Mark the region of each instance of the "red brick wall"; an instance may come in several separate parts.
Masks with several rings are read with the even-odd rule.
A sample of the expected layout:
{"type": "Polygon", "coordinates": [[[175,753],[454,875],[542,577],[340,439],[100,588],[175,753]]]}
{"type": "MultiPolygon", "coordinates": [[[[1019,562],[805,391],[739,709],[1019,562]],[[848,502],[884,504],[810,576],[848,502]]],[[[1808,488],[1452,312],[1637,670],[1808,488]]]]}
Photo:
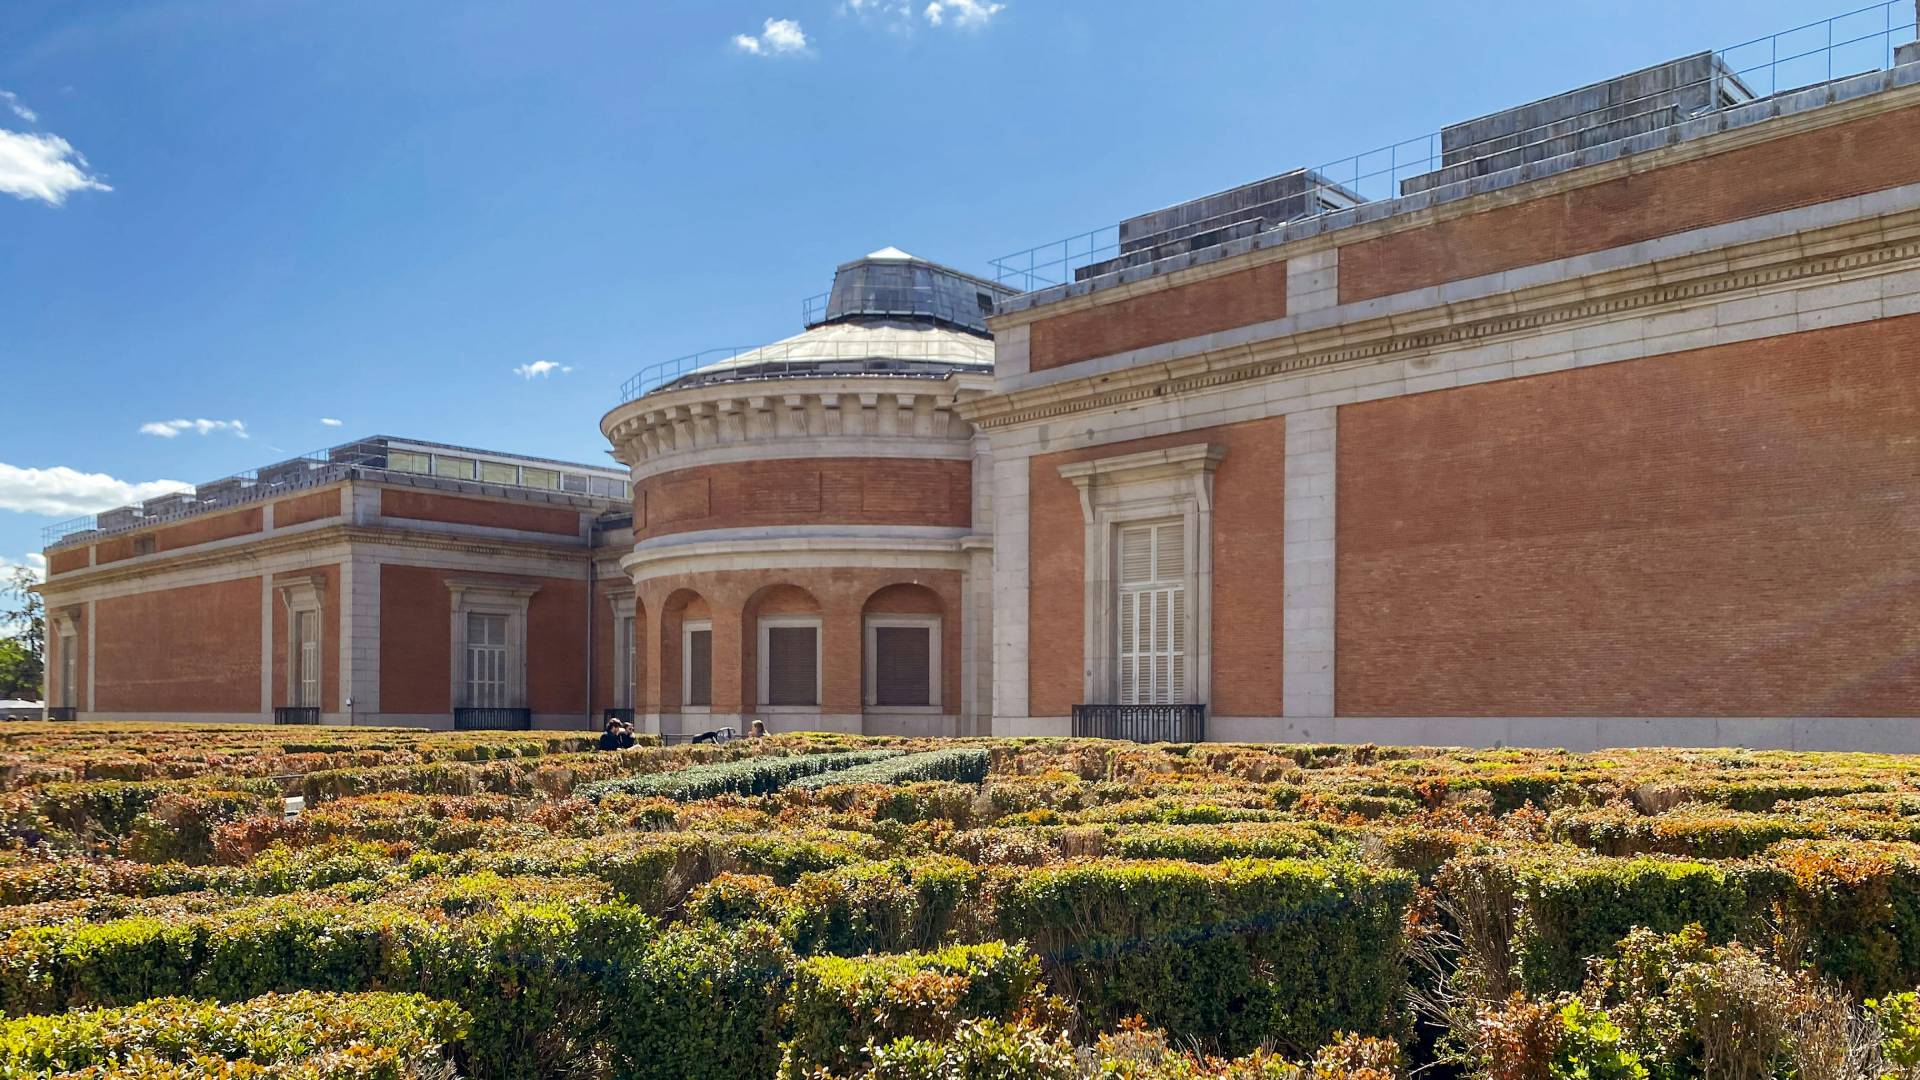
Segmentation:
{"type": "Polygon", "coordinates": [[[576,537],[580,531],[580,513],[572,509],[467,498],[399,488],[381,488],[380,511],[383,516],[448,523],[521,530],[576,537]]]}
{"type": "Polygon", "coordinates": [[[1265,263],[1248,269],[1044,319],[1032,323],[1029,360],[1030,369],[1038,371],[1093,358],[1285,317],[1287,298],[1287,274],[1285,261],[1265,263]]]}
{"type": "Polygon", "coordinates": [[[322,658],[322,709],[328,712],[339,711],[341,616],[339,587],[341,570],[337,564],[275,574],[272,623],[273,640],[272,659],[273,665],[272,688],[273,704],[277,707],[291,704],[290,685],[289,621],[287,607],[279,590],[280,586],[317,575],[323,578],[319,589],[321,606],[320,618],[322,658]]]}
{"type": "Polygon", "coordinates": [[[49,575],[56,575],[86,568],[90,565],[91,546],[77,546],[52,553],[48,558],[49,575]]]}
{"type": "Polygon", "coordinates": [[[1342,246],[1339,250],[1339,297],[1347,303],[1634,243],[1651,238],[1920,181],[1920,106],[1870,117],[1470,215],[1342,246]]]}
{"type": "Polygon", "coordinates": [[[1920,315],[1573,371],[1342,407],[1340,411],[1337,710],[1344,715],[1911,715],[1920,696],[1920,574],[1915,574],[1920,494],[1920,315]]]}
{"type": "Polygon", "coordinates": [[[118,536],[97,544],[96,565],[134,558],[136,537],[152,538],[154,552],[173,551],[218,540],[257,533],[262,530],[262,509],[258,505],[237,511],[191,518],[179,524],[118,536]]]}
{"type": "Polygon", "coordinates": [[[275,528],[281,528],[340,515],[342,511],[342,487],[338,485],[321,490],[275,501],[273,505],[275,528]]]}
{"type": "Polygon", "coordinates": [[[225,582],[144,592],[101,600],[95,603],[95,685],[99,710],[156,714],[175,712],[252,712],[260,710],[261,586],[258,576],[225,582]]]}
{"type": "Polygon", "coordinates": [[[1225,716],[1281,714],[1282,629],[1284,417],[1274,418],[1038,456],[1031,460],[1029,483],[1029,712],[1037,716],[1065,716],[1084,695],[1084,519],[1076,487],[1058,474],[1062,464],[1204,442],[1221,444],[1228,449],[1214,479],[1213,566],[1213,650],[1211,712],[1225,716]]]}
{"type": "Polygon", "coordinates": [[[446,584],[448,577],[530,581],[541,586],[529,601],[527,633],[527,707],[538,713],[586,715],[586,584],[584,580],[487,574],[387,564],[381,566],[381,711],[389,713],[451,713],[451,594],[446,584]]]}
{"type": "Polygon", "coordinates": [[[797,524],[891,524],[965,527],[971,523],[971,462],[961,460],[859,459],[770,460],[704,466],[655,475],[636,485],[636,538],[708,529],[797,524]]]}

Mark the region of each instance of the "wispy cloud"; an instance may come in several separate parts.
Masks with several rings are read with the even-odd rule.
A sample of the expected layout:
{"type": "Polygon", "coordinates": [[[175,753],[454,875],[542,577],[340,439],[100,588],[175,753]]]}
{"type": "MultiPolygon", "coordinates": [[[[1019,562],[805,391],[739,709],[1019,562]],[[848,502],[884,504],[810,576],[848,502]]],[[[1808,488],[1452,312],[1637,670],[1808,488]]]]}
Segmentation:
{"type": "Polygon", "coordinates": [[[4,104],[16,117],[29,123],[37,123],[39,118],[36,112],[25,105],[16,94],[10,91],[0,90],[0,104],[4,104]]]}
{"type": "Polygon", "coordinates": [[[529,381],[535,378],[547,378],[556,372],[563,375],[570,374],[573,369],[571,366],[543,360],[520,365],[512,369],[514,373],[529,381]]]}
{"type": "Polygon", "coordinates": [[[941,26],[949,23],[958,27],[982,27],[1005,8],[1005,4],[986,0],[931,0],[922,11],[927,21],[934,26],[941,26]]]}
{"type": "Polygon", "coordinates": [[[90,164],[70,143],[56,135],[20,133],[0,128],[0,192],[22,199],[36,199],[53,206],[62,206],[69,195],[77,191],[112,191],[111,187],[92,174],[90,164]]]}
{"type": "Polygon", "coordinates": [[[130,483],[102,473],[84,473],[65,466],[46,468],[22,468],[0,462],[0,510],[51,516],[72,516],[93,513],[178,491],[192,490],[192,485],[172,479],[130,483]]]}
{"type": "Polygon", "coordinates": [[[226,431],[241,439],[251,438],[242,420],[216,420],[202,419],[178,419],[144,423],[139,428],[139,433],[172,439],[185,432],[191,432],[204,436],[217,432],[226,431]]]}
{"type": "Polygon", "coordinates": [[[332,428],[343,427],[343,421],[339,419],[331,417],[323,417],[318,421],[321,425],[332,428]]]}
{"type": "Polygon", "coordinates": [[[797,20],[766,18],[760,35],[736,34],[731,41],[736,50],[752,55],[767,56],[803,53],[807,52],[808,40],[797,20]]]}

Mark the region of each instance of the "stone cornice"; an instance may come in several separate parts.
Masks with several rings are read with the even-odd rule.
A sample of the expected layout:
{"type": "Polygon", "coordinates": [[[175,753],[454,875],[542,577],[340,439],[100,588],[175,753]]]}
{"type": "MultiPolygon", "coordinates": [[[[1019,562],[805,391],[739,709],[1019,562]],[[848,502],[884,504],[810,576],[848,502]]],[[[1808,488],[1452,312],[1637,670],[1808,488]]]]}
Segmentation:
{"type": "Polygon", "coordinates": [[[1765,292],[1820,279],[1879,274],[1920,259],[1920,210],[1897,214],[1422,309],[1344,322],[1322,328],[1110,371],[980,399],[961,408],[963,416],[985,431],[1001,430],[1078,413],[1197,393],[1248,382],[1283,378],[1338,365],[1382,362],[1573,326],[1636,312],[1648,314],[1746,292],[1765,292]]]}
{"type": "Polygon", "coordinates": [[[1426,206],[1393,212],[1376,219],[1342,223],[1316,222],[1310,235],[1291,238],[1287,228],[1121,272],[1117,280],[1073,287],[1069,296],[1036,298],[1032,306],[994,316],[988,321],[995,334],[1043,319],[1252,267],[1555,195],[1606,182],[1920,104],[1920,84],[1902,86],[1759,121],[1533,179],[1522,176],[1518,182],[1499,189],[1436,202],[1425,196],[1426,206]]]}
{"type": "Polygon", "coordinates": [[[248,543],[180,555],[109,564],[66,573],[35,587],[45,597],[57,597],[64,591],[218,566],[233,566],[310,549],[321,549],[345,543],[486,556],[547,558],[559,561],[583,561],[591,554],[585,547],[550,545],[341,524],[318,529],[308,529],[282,535],[266,534],[248,543]]]}
{"type": "Polygon", "coordinates": [[[769,457],[779,457],[778,444],[819,440],[886,443],[966,442],[974,432],[955,412],[960,403],[990,392],[991,379],[983,374],[932,379],[878,376],[817,377],[724,383],[650,394],[612,410],[602,421],[602,431],[613,446],[616,459],[636,467],[663,459],[684,457],[693,465],[700,451],[747,445],[767,445],[769,457]]]}

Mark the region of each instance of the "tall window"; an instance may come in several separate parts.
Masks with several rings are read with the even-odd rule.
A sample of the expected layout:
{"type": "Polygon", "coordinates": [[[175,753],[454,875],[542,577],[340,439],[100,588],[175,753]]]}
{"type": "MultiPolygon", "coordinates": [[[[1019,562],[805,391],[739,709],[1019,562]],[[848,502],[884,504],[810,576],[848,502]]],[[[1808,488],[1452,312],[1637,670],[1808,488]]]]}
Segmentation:
{"type": "Polygon", "coordinates": [[[938,616],[873,616],[866,623],[866,669],[867,701],[870,706],[914,709],[940,706],[940,629],[938,616]]]}
{"type": "Polygon", "coordinates": [[[469,613],[467,617],[466,654],[466,706],[472,708],[510,708],[508,671],[507,616],[502,614],[469,613]]]}
{"type": "Polygon", "coordinates": [[[1187,695],[1186,620],[1186,559],[1184,522],[1177,521],[1122,527],[1118,530],[1117,642],[1119,701],[1123,704],[1164,704],[1185,702],[1187,695]]]}
{"type": "Polygon", "coordinates": [[[819,620],[812,618],[780,618],[761,620],[759,660],[760,703],[764,705],[802,707],[819,705],[819,620]]]}
{"type": "Polygon", "coordinates": [[[635,616],[615,616],[615,708],[633,708],[634,697],[635,616]]]}
{"type": "Polygon", "coordinates": [[[77,708],[77,635],[68,633],[60,635],[59,642],[61,661],[61,706],[68,708],[77,708]]]}
{"type": "Polygon", "coordinates": [[[712,636],[711,623],[706,621],[689,621],[683,624],[682,672],[683,680],[683,705],[692,708],[709,708],[712,703],[712,636]]]}
{"type": "Polygon", "coordinates": [[[318,707],[321,703],[321,644],[319,632],[319,611],[309,609],[294,611],[292,619],[292,632],[289,646],[292,660],[291,705],[298,707],[318,707]]]}

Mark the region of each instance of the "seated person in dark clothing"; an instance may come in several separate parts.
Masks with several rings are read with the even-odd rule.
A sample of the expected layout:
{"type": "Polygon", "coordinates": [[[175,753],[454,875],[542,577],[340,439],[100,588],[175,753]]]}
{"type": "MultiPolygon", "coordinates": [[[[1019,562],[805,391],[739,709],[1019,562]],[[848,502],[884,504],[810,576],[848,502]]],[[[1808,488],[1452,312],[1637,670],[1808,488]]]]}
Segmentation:
{"type": "Polygon", "coordinates": [[[619,732],[619,749],[633,748],[636,744],[633,726],[629,723],[621,722],[619,732]]]}
{"type": "MultiPolygon", "coordinates": [[[[605,730],[599,739],[597,748],[602,751],[611,751],[623,748],[622,743],[623,724],[617,719],[609,719],[606,723],[605,730]]],[[[631,745],[631,737],[627,736],[626,745],[631,745]]]]}

